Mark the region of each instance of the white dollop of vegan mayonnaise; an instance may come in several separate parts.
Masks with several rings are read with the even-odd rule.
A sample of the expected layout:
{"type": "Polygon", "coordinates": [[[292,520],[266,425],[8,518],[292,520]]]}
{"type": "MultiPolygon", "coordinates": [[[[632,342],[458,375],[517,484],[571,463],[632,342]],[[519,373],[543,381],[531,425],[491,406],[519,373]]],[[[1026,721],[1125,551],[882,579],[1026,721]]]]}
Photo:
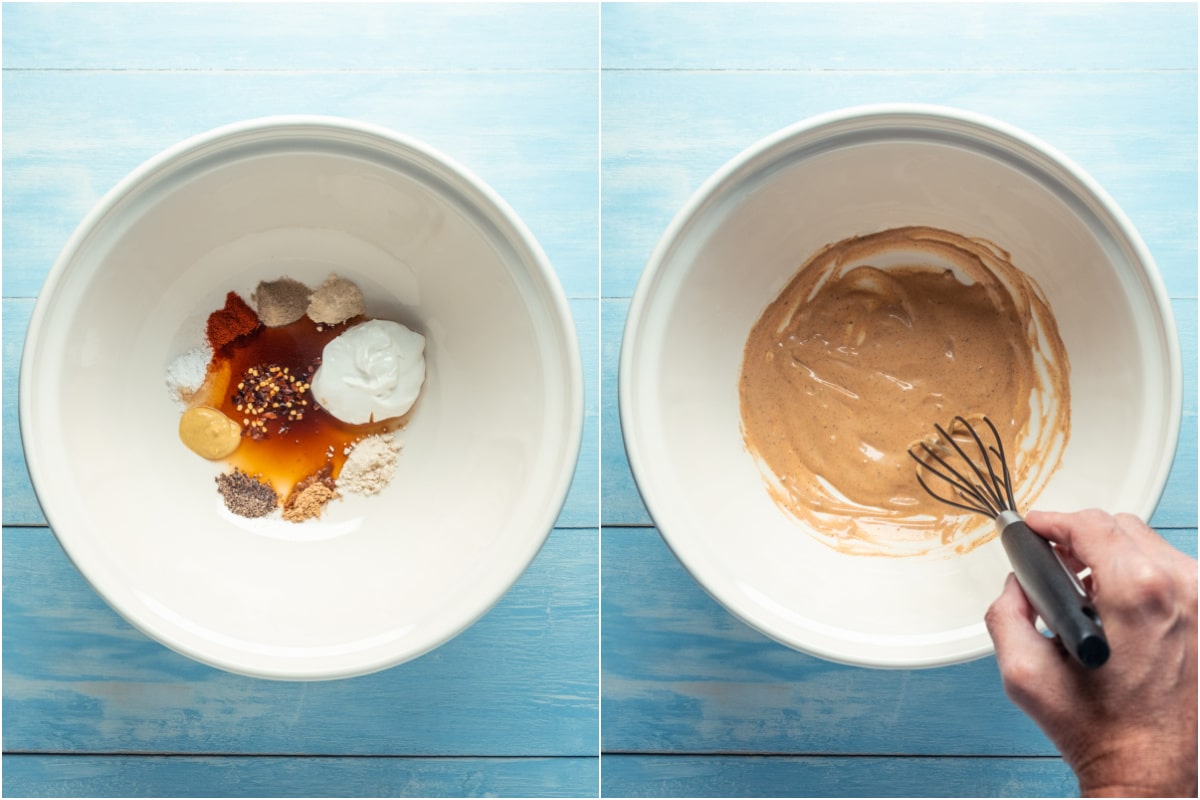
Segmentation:
{"type": "Polygon", "coordinates": [[[397,417],[407,413],[418,397],[425,377],[425,337],[396,322],[384,320],[371,320],[354,326],[327,343],[323,351],[321,364],[312,377],[311,388],[315,400],[331,414],[343,422],[361,424],[397,417]]]}

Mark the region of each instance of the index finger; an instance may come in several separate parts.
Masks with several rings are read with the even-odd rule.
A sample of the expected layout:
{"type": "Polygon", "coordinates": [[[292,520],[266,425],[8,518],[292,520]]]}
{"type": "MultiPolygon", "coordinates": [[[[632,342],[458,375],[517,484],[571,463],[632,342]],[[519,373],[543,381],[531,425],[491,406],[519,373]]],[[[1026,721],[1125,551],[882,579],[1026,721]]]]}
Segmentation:
{"type": "Polygon", "coordinates": [[[1115,517],[1097,509],[1069,513],[1031,511],[1025,519],[1030,528],[1050,541],[1067,547],[1081,561],[1095,570],[1106,571],[1121,550],[1132,546],[1133,542],[1115,517]]]}

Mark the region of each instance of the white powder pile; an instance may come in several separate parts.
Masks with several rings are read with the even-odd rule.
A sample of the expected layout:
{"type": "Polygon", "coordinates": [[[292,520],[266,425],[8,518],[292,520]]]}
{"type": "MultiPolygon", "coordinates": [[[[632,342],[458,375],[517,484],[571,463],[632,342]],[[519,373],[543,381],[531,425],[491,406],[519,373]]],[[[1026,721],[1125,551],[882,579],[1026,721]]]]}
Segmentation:
{"type": "Polygon", "coordinates": [[[205,344],[190,350],[174,359],[168,367],[166,375],[166,382],[170,396],[180,406],[185,408],[187,403],[204,382],[213,353],[209,345],[205,344]]]}
{"type": "Polygon", "coordinates": [[[362,440],[354,445],[337,479],[337,486],[339,490],[361,495],[373,495],[381,491],[391,480],[395,472],[397,457],[400,447],[391,435],[373,435],[362,440]]]}

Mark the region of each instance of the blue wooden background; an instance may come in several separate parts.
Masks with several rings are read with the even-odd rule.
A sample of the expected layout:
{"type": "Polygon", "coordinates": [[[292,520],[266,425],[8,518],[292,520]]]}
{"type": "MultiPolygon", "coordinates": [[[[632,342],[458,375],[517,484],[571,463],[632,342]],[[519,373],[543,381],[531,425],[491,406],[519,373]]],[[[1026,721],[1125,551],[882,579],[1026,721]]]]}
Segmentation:
{"type": "Polygon", "coordinates": [[[691,5],[604,4],[601,23],[602,413],[602,787],[607,795],[703,796],[858,795],[1062,795],[1076,792],[1073,778],[1043,735],[1004,698],[993,659],[925,671],[882,672],[830,664],[780,646],[735,620],[700,589],[664,546],[636,493],[622,449],[616,401],[616,367],[627,306],[647,257],[674,214],[708,175],[759,138],[813,114],[864,103],[920,102],[950,105],[1001,118],[1048,141],[1090,172],[1129,214],[1159,263],[1182,335],[1187,382],[1182,438],[1167,491],[1152,521],[1179,548],[1196,555],[1197,489],[1197,26],[1195,5],[848,4],[691,5]]]}
{"type": "Polygon", "coordinates": [[[1003,696],[992,659],[936,670],[881,672],[836,665],[783,648],[733,619],[695,584],[664,546],[642,505],[625,461],[616,407],[617,358],[626,309],[647,256],[674,213],[709,174],[756,139],[809,115],[859,103],[905,101],[948,104],[1002,118],[1046,140],[1091,172],[1129,214],[1160,264],[1183,341],[1186,384],[1183,432],[1169,486],[1152,522],[1177,546],[1195,556],[1197,517],[1197,26],[1195,5],[721,4],[573,4],[5,5],[3,9],[3,788],[8,795],[222,795],[595,796],[886,795],[1060,795],[1074,792],[1074,781],[1045,739],[1003,696]],[[384,125],[427,141],[475,171],[516,209],[545,248],[570,299],[584,359],[587,400],[583,449],[572,491],[549,541],[529,571],[492,612],[460,637],[420,659],[374,675],[330,683],[284,684],[234,676],[194,663],[144,638],[104,605],[63,556],[38,507],[25,472],[15,409],[17,366],[34,299],[60,247],[91,205],[132,167],[182,138],[225,123],[275,113],[330,113],[384,125]]]}
{"type": "Polygon", "coordinates": [[[5,795],[595,796],[598,790],[598,417],[598,8],[593,5],[221,5],[5,5],[3,9],[3,788],[5,795]],[[15,406],[19,353],[35,297],[61,246],[92,204],[130,169],[183,138],[235,121],[278,113],[331,114],[383,125],[425,141],[476,172],[516,210],[546,250],[570,300],[586,372],[587,403],[583,446],[572,490],[548,542],[526,574],[493,610],[461,636],[424,657],[371,676],[324,683],[280,683],[235,676],[193,662],[143,637],[108,608],[70,565],[44,521],[25,474],[15,406]]]}

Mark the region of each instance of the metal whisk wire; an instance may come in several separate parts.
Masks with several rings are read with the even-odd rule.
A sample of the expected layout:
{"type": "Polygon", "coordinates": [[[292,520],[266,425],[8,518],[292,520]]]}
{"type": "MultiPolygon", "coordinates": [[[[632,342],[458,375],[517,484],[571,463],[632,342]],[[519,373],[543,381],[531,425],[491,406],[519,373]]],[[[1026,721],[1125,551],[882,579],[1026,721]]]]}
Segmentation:
{"type": "Polygon", "coordinates": [[[1011,563],[1019,584],[1037,613],[1079,663],[1088,668],[1098,667],[1108,659],[1110,651],[1098,612],[1078,578],[1064,563],[1048,541],[1032,531],[1017,512],[1008,463],[998,429],[986,416],[982,418],[995,440],[995,445],[986,445],[973,426],[958,415],[949,427],[961,438],[959,427],[969,435],[980,453],[977,458],[970,457],[959,441],[940,425],[934,426],[943,443],[935,440],[933,448],[925,441],[907,451],[917,463],[916,477],[922,488],[938,501],[966,511],[982,514],[994,520],[1002,546],[1011,563]],[[954,490],[951,498],[931,489],[922,473],[938,477],[954,490]],[[957,468],[947,461],[955,454],[968,464],[966,469],[957,468]]]}
{"type": "Polygon", "coordinates": [[[934,498],[948,505],[970,512],[982,514],[993,519],[1006,510],[1016,510],[1016,503],[1013,495],[1011,477],[1001,438],[996,427],[986,416],[982,418],[990,430],[996,445],[987,446],[971,424],[964,417],[956,416],[953,421],[960,424],[974,441],[979,451],[980,459],[972,459],[949,432],[940,425],[934,425],[940,437],[954,449],[975,475],[977,481],[957,469],[925,442],[919,444],[927,459],[923,458],[910,447],[909,454],[919,465],[916,477],[923,489],[934,498]],[[954,489],[956,500],[946,497],[933,490],[922,476],[922,470],[931,473],[944,481],[954,489]],[[933,466],[930,459],[940,465],[945,472],[933,466]],[[998,463],[993,465],[993,455],[998,463]]]}

